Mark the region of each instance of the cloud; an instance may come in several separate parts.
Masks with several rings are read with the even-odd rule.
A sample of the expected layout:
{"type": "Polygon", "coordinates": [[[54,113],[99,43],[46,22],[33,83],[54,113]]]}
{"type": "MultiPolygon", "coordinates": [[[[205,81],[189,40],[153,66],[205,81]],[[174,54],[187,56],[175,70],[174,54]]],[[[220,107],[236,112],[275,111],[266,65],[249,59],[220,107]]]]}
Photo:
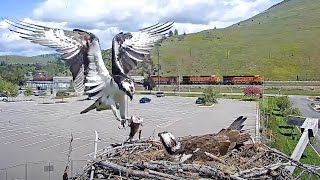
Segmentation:
{"type": "MultiPolygon", "coordinates": [[[[140,28],[155,24],[155,23],[167,21],[175,21],[174,29],[178,29],[179,33],[191,33],[201,31],[206,29],[223,28],[231,25],[237,22],[251,17],[268,8],[281,0],[190,0],[186,1],[182,0],[156,0],[152,1],[144,0],[119,0],[115,1],[107,0],[97,0],[93,1],[83,0],[47,0],[40,3],[33,9],[31,17],[25,17],[24,21],[38,23],[50,27],[63,28],[71,30],[75,28],[83,29],[92,32],[98,36],[103,49],[110,48],[112,37],[116,34],[122,31],[135,31],[140,28]]],[[[7,30],[8,25],[0,20],[0,37],[5,40],[0,42],[0,54],[7,53],[14,53],[26,55],[33,55],[43,51],[51,51],[53,50],[37,45],[33,44],[21,39],[7,30]]]]}

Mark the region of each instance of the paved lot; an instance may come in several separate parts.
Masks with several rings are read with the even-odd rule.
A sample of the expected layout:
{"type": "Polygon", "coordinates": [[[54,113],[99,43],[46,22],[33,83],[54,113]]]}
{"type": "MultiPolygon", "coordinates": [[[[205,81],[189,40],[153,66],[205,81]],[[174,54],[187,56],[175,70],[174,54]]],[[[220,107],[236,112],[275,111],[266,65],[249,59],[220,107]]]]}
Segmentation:
{"type": "MultiPolygon", "coordinates": [[[[81,115],[78,113],[94,101],[79,101],[79,98],[67,99],[68,103],[60,104],[40,104],[43,102],[53,101],[49,99],[37,99],[37,101],[25,102],[0,103],[0,169],[19,164],[25,164],[26,162],[47,161],[53,162],[54,170],[49,176],[53,179],[60,179],[65,166],[67,162],[57,162],[67,160],[67,156],[69,145],[70,135],[72,132],[74,139],[72,146],[72,159],[85,160],[91,158],[87,155],[93,151],[94,130],[97,130],[102,140],[99,144],[99,149],[104,147],[111,143],[120,142],[128,136],[129,130],[118,130],[118,123],[115,119],[111,111],[98,112],[94,111],[81,115]]],[[[216,132],[227,126],[236,118],[241,115],[248,116],[245,128],[250,130],[254,135],[255,129],[255,118],[256,106],[255,102],[246,102],[235,100],[229,100],[221,99],[217,105],[211,108],[205,107],[200,107],[195,104],[195,98],[177,97],[166,97],[158,98],[151,95],[152,103],[144,104],[139,104],[140,95],[136,95],[133,101],[129,102],[129,115],[138,114],[144,118],[144,124],[142,134],[143,138],[154,134],[156,138],[159,131],[169,131],[178,136],[193,134],[192,135],[216,132]]],[[[27,168],[27,175],[28,179],[40,179],[48,178],[48,172],[44,173],[44,166],[49,164],[45,163],[34,164],[28,163],[27,167],[22,165],[15,168],[8,169],[6,173],[9,179],[13,178],[13,173],[21,179],[25,177],[24,170],[27,168]]],[[[0,179],[5,179],[5,172],[0,170],[0,179]]],[[[80,167],[85,163],[85,161],[73,162],[80,167]]]]}

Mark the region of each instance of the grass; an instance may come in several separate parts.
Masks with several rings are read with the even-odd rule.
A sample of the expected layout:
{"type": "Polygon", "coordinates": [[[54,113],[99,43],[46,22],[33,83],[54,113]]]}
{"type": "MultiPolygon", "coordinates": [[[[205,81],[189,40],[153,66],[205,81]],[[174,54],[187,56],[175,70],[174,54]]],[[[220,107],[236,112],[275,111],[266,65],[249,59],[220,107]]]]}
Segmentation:
{"type": "Polygon", "coordinates": [[[265,81],[265,86],[320,86],[320,81],[290,81],[292,82],[288,81],[265,81]]]}
{"type": "MultiPolygon", "coordinates": [[[[297,95],[316,96],[320,96],[320,89],[316,89],[300,88],[294,88],[286,89],[274,87],[272,88],[265,88],[264,93],[267,94],[279,94],[279,88],[280,90],[280,94],[285,95],[297,95]]],[[[224,86],[213,86],[215,90],[219,92],[220,93],[243,93],[243,91],[244,87],[224,86]]],[[[203,92],[205,88],[205,86],[188,86],[190,87],[185,86],[181,86],[180,91],[181,92],[203,92]]],[[[173,91],[173,86],[161,86],[161,91],[173,91]]],[[[136,90],[144,90],[141,88],[136,86],[136,90]]],[[[262,85],[261,88],[262,90],[262,85]]]]}
{"type": "MultiPolygon", "coordinates": [[[[292,139],[291,133],[291,129],[283,128],[288,126],[287,122],[286,117],[283,117],[276,105],[276,102],[275,97],[268,97],[266,98],[267,104],[267,112],[271,112],[270,113],[268,120],[268,131],[274,141],[272,142],[271,146],[277,149],[290,156],[299,140],[299,139],[301,135],[298,129],[297,128],[293,128],[294,139],[292,139]]],[[[320,165],[320,158],[317,154],[311,147],[312,146],[308,145],[302,156],[300,160],[300,162],[307,164],[318,165],[320,165]]],[[[298,174],[298,169],[294,172],[298,174]]],[[[307,177],[303,177],[302,179],[308,179],[307,177]]]]}
{"type": "MultiPolygon", "coordinates": [[[[320,1],[316,0],[291,0],[273,7],[253,17],[223,29],[211,29],[196,33],[171,37],[164,41],[159,49],[160,55],[161,75],[177,75],[178,71],[182,75],[209,75],[214,74],[219,76],[226,75],[253,75],[257,74],[261,75],[267,80],[296,80],[298,75],[299,80],[320,80],[320,53],[317,46],[320,42],[320,38],[316,38],[320,32],[320,25],[313,22],[319,22],[320,18],[320,1]]],[[[157,64],[157,54],[155,49],[151,57],[154,63],[157,64]]]]}

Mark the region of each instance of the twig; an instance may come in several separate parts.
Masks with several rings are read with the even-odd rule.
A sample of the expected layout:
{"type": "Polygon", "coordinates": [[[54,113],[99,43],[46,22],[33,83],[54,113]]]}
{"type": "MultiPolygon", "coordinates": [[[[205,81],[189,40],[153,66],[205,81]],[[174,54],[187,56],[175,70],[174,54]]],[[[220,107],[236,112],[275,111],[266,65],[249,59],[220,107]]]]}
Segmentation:
{"type": "Polygon", "coordinates": [[[276,154],[281,156],[281,157],[285,159],[291,163],[290,165],[294,165],[298,167],[307,171],[316,175],[320,178],[320,174],[318,173],[316,168],[312,168],[309,166],[307,166],[301,163],[300,162],[293,159],[285,154],[281,152],[276,149],[268,147],[269,146],[264,145],[268,150],[276,154]]]}
{"type": "Polygon", "coordinates": [[[284,166],[288,164],[286,163],[276,163],[278,164],[274,164],[261,168],[256,168],[245,170],[235,174],[233,175],[236,176],[246,178],[255,177],[260,176],[265,174],[270,170],[274,170],[280,167],[280,166],[284,166]],[[250,174],[247,174],[248,173],[250,174]]]}
{"type": "Polygon", "coordinates": [[[168,178],[178,180],[183,180],[184,178],[179,177],[164,173],[155,171],[153,170],[147,170],[147,173],[148,171],[151,175],[152,174],[166,178],[168,178]]]}
{"type": "Polygon", "coordinates": [[[206,156],[207,156],[214,160],[224,164],[225,162],[223,160],[212,154],[207,152],[204,152],[206,156]]]}
{"type": "Polygon", "coordinates": [[[95,164],[108,168],[110,168],[114,171],[118,173],[122,172],[142,178],[151,178],[155,179],[157,178],[156,176],[143,171],[139,171],[130,169],[113,163],[109,161],[104,161],[106,162],[98,162],[95,164]]]}

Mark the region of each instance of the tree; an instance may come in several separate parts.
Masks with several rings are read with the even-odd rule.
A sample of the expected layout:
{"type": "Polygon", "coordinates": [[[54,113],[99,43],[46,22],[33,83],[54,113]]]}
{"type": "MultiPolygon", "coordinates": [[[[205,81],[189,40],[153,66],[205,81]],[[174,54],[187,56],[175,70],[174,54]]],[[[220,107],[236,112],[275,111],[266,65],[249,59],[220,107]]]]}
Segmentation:
{"type": "Polygon", "coordinates": [[[213,103],[213,104],[218,102],[217,99],[218,92],[213,88],[212,87],[208,87],[204,90],[203,95],[204,101],[205,103],[209,103],[209,104],[213,103]]]}
{"type": "Polygon", "coordinates": [[[4,91],[8,97],[9,97],[13,98],[18,96],[18,89],[16,85],[10,82],[5,82],[4,87],[4,91]]]}
{"type": "Polygon", "coordinates": [[[59,90],[56,94],[57,97],[60,98],[61,98],[61,102],[63,102],[64,97],[67,97],[68,95],[67,91],[63,90],[59,90]]]}
{"type": "Polygon", "coordinates": [[[151,94],[151,90],[156,87],[156,84],[153,79],[149,76],[148,78],[144,79],[143,83],[143,87],[147,90],[149,90],[151,94]]]}
{"type": "Polygon", "coordinates": [[[26,96],[30,96],[32,94],[32,90],[31,87],[27,86],[25,89],[24,94],[26,96]]]}
{"type": "Polygon", "coordinates": [[[253,99],[255,95],[256,96],[261,94],[261,89],[259,87],[253,86],[248,86],[242,91],[244,91],[244,95],[247,96],[251,96],[251,99],[253,99]]]}
{"type": "Polygon", "coordinates": [[[173,32],[170,30],[168,34],[169,37],[173,36],[173,32]]]}
{"type": "Polygon", "coordinates": [[[281,97],[277,97],[276,99],[276,103],[277,107],[281,110],[279,111],[284,111],[291,108],[292,106],[292,105],[288,97],[286,96],[279,96],[281,97]]]}
{"type": "Polygon", "coordinates": [[[178,35],[178,30],[176,29],[175,28],[174,33],[175,36],[178,35]]]}

